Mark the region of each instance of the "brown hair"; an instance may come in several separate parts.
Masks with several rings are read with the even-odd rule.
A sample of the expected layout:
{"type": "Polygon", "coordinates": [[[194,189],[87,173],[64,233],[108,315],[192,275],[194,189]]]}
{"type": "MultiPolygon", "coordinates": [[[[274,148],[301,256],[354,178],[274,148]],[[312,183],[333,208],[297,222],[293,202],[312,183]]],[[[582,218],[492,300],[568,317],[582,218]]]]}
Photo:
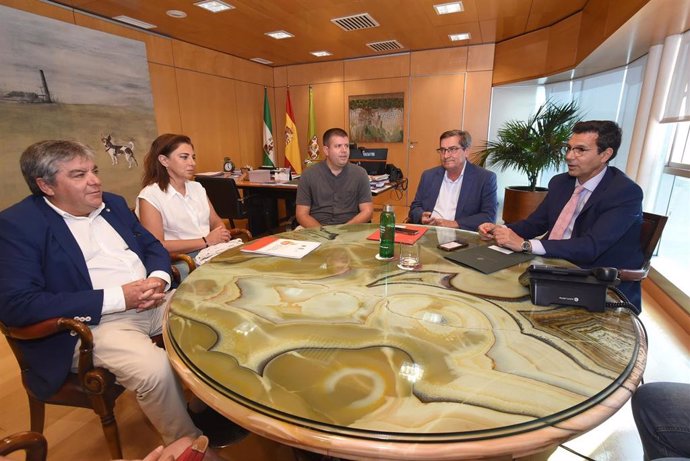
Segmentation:
{"type": "Polygon", "coordinates": [[[440,141],[447,138],[457,136],[460,138],[460,146],[464,149],[468,149],[471,145],[472,140],[469,132],[463,130],[459,130],[455,129],[456,130],[449,130],[442,133],[439,140],[440,141]]]}
{"type": "Polygon", "coordinates": [[[348,133],[344,130],[340,128],[331,128],[324,132],[322,140],[324,146],[327,146],[329,143],[331,138],[335,136],[344,137],[348,137],[348,133]]]}
{"type": "Polygon", "coordinates": [[[144,172],[142,178],[142,187],[157,183],[162,191],[166,190],[170,182],[170,178],[166,169],[158,159],[159,154],[167,157],[182,144],[187,144],[193,147],[191,140],[188,136],[177,134],[172,134],[168,133],[159,136],[154,140],[144,160],[144,172]]]}

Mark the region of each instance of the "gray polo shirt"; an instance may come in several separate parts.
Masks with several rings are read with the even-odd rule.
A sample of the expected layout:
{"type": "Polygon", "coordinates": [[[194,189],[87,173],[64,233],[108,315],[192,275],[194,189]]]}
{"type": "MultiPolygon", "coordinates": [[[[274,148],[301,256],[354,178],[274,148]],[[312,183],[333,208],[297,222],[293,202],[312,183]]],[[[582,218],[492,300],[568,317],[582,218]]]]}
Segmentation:
{"type": "Polygon", "coordinates": [[[349,163],[344,168],[339,175],[335,176],[329,169],[325,160],[304,170],[299,182],[297,191],[296,204],[310,207],[310,215],[320,223],[324,225],[337,224],[344,224],[359,213],[359,204],[372,202],[372,197],[368,175],[362,167],[349,163]]]}

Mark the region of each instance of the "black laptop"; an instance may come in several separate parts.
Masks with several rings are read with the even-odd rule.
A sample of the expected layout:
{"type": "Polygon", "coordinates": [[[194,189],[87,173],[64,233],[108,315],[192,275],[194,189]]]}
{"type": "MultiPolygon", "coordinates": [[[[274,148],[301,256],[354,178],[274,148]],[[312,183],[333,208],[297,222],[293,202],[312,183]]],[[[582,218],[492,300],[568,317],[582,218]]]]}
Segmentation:
{"type": "Polygon", "coordinates": [[[458,250],[444,257],[451,261],[474,269],[484,273],[489,274],[508,267],[533,259],[535,255],[518,252],[514,252],[507,254],[493,249],[488,246],[476,246],[462,250],[458,250]]]}

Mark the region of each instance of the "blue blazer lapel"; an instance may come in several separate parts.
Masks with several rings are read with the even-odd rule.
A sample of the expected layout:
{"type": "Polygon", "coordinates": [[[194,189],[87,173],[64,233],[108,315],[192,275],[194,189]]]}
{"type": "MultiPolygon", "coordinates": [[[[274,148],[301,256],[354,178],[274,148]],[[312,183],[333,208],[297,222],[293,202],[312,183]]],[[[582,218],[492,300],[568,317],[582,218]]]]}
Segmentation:
{"type": "Polygon", "coordinates": [[[611,168],[607,167],[607,171],[601,181],[592,193],[590,197],[583,208],[578,216],[578,218],[583,215],[586,211],[600,201],[606,195],[606,191],[611,183],[613,174],[611,168]]]}
{"type": "MultiPolygon", "coordinates": [[[[80,274],[89,286],[91,286],[91,281],[82,251],[63,218],[45,203],[43,197],[37,197],[36,202],[37,206],[45,216],[53,235],[59,244],[72,261],[80,274]]],[[[47,251],[51,251],[49,247],[47,251]]]]}

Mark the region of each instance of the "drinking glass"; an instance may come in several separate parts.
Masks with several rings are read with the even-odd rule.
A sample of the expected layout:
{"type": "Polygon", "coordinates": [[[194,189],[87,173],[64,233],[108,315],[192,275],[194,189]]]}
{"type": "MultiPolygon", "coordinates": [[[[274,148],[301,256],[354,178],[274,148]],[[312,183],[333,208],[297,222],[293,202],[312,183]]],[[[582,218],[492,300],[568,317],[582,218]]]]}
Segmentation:
{"type": "Polygon", "coordinates": [[[419,245],[415,243],[410,245],[406,244],[401,244],[400,247],[399,257],[399,261],[398,268],[405,270],[413,270],[419,267],[420,263],[420,250],[419,245]]]}

